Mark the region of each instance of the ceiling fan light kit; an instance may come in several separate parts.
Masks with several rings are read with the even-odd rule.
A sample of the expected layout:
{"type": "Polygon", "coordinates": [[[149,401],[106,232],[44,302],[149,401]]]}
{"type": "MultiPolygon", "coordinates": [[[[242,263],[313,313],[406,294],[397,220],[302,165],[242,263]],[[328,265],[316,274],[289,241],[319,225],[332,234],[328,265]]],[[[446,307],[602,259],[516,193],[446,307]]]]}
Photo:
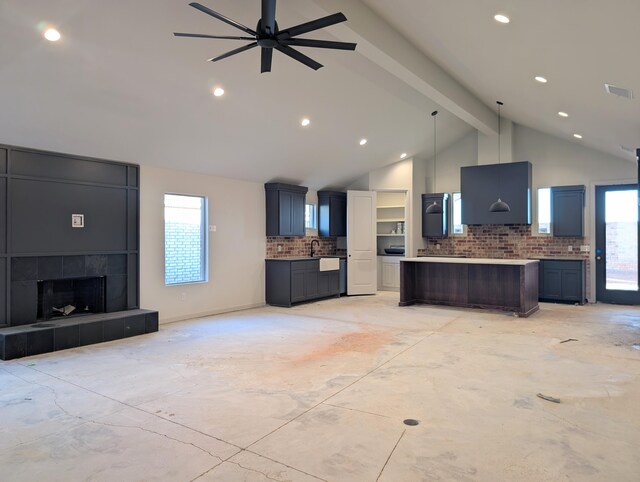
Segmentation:
{"type": "MultiPolygon", "coordinates": [[[[507,202],[502,201],[498,193],[498,199],[493,203],[489,206],[489,211],[495,213],[510,212],[510,207],[507,202]]],[[[500,154],[501,150],[501,107],[504,103],[500,101],[497,101],[498,109],[498,165],[500,165],[501,158],[500,154]]],[[[499,174],[498,183],[499,189],[501,186],[501,178],[499,174]]]]}
{"type": "Polygon", "coordinates": [[[190,6],[244,32],[247,36],[221,36],[204,34],[184,33],[173,33],[178,37],[217,39],[250,41],[250,43],[208,60],[215,62],[257,47],[261,47],[261,73],[271,72],[273,51],[274,49],[315,70],[320,69],[323,65],[291,47],[307,47],[344,50],[355,50],[357,44],[353,43],[300,38],[298,36],[340,23],[347,20],[343,13],[337,13],[285,29],[280,31],[275,19],[276,5],[276,0],[262,0],[262,16],[258,22],[255,31],[235,21],[196,2],[191,2],[190,6]]]}

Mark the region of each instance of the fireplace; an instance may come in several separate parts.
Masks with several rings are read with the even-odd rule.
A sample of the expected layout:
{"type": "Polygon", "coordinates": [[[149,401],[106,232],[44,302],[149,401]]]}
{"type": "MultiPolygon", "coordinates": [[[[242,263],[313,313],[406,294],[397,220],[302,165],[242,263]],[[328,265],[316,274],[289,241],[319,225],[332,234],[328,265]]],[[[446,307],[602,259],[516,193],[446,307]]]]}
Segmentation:
{"type": "Polygon", "coordinates": [[[42,321],[60,317],[65,317],[96,313],[104,313],[106,309],[106,276],[46,280],[38,281],[38,296],[37,319],[42,321]]]}

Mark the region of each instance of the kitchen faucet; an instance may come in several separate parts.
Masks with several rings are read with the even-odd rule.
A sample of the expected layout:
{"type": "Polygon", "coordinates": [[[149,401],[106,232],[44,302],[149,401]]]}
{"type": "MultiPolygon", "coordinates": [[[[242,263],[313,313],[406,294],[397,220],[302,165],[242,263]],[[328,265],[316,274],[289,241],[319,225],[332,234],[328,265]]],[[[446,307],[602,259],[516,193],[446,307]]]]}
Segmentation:
{"type": "Polygon", "coordinates": [[[320,246],[320,243],[318,239],[314,239],[311,241],[310,256],[313,257],[314,257],[314,242],[317,243],[318,247],[320,246]]]}

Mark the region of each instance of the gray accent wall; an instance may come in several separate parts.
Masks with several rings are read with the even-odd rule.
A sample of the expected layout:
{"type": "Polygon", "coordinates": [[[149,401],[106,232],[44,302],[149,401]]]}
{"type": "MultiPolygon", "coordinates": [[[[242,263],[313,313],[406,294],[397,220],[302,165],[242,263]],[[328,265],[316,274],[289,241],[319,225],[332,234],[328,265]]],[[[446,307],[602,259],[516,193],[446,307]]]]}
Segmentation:
{"type": "Polygon", "coordinates": [[[41,280],[101,276],[106,276],[107,294],[106,304],[108,312],[139,308],[139,166],[130,164],[10,146],[0,145],[0,325],[21,325],[35,322],[37,311],[37,282],[41,280]],[[83,214],[85,227],[72,227],[72,214],[83,214]]]}

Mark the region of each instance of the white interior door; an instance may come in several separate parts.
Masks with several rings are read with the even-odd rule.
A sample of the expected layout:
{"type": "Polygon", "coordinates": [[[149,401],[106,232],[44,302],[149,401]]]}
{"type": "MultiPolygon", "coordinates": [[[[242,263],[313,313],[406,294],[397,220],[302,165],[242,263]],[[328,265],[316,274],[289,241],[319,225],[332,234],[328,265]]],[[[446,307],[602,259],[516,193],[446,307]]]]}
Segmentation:
{"type": "Polygon", "coordinates": [[[375,294],[377,290],[376,226],[376,193],[372,191],[347,191],[347,252],[348,256],[347,267],[347,295],[354,295],[375,294]]]}

